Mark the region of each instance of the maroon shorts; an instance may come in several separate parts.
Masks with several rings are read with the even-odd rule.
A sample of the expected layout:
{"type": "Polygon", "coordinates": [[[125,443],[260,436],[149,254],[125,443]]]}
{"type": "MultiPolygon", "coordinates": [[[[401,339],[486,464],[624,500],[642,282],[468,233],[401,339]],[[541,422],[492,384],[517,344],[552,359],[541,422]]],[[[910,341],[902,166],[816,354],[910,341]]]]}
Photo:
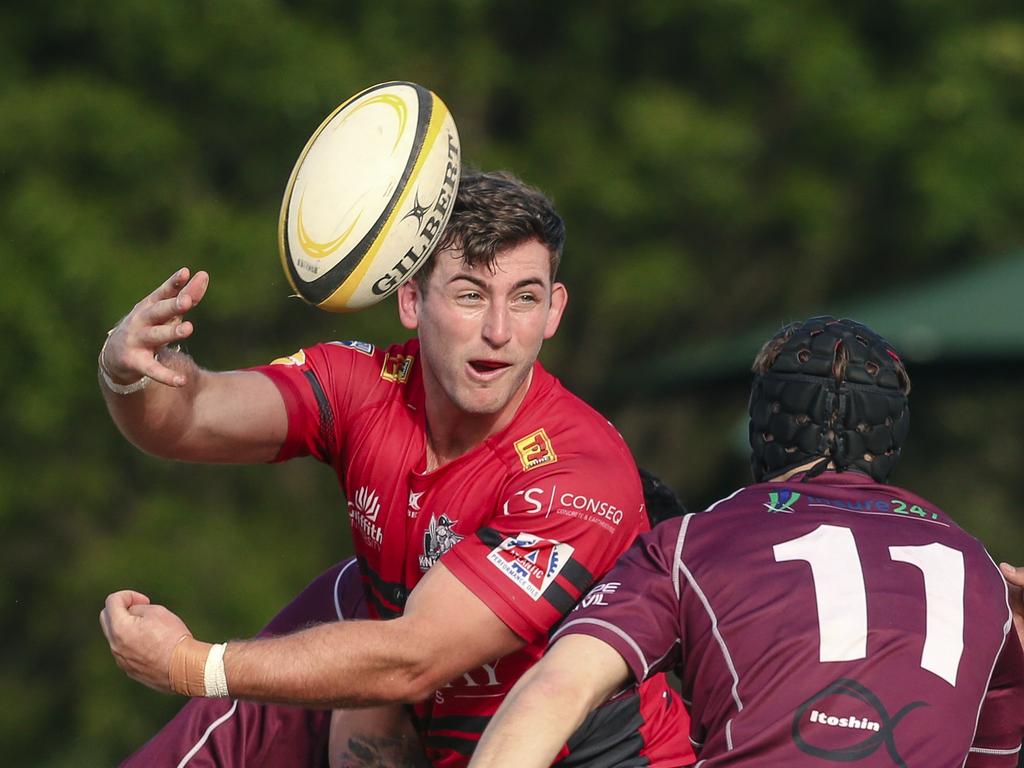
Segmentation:
{"type": "MultiPolygon", "coordinates": [[[[121,764],[130,768],[228,768],[246,766],[307,766],[311,768],[326,768],[328,764],[327,747],[330,729],[331,711],[221,699],[194,698],[190,700],[167,725],[121,764]]],[[[366,618],[363,588],[355,559],[351,558],[333,566],[310,584],[261,631],[260,636],[283,634],[314,624],[349,618],[366,618]]]]}

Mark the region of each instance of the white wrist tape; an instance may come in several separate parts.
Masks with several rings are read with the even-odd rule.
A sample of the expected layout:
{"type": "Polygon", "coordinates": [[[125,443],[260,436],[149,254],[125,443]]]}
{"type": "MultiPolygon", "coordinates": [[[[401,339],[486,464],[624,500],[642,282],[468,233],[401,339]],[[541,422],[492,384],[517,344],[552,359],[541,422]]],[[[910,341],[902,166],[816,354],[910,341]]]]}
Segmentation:
{"type": "MultiPolygon", "coordinates": [[[[110,392],[119,395],[128,395],[139,391],[145,388],[149,384],[151,380],[149,376],[144,375],[138,381],[128,384],[120,384],[114,381],[110,375],[104,362],[104,353],[108,342],[105,340],[101,348],[98,358],[98,368],[101,379],[103,383],[110,392]]],[[[108,339],[115,329],[111,329],[107,334],[108,339]]]]}
{"type": "Polygon", "coordinates": [[[211,698],[225,698],[229,696],[223,659],[227,643],[220,643],[212,646],[206,659],[204,671],[204,680],[205,696],[211,698]]]}

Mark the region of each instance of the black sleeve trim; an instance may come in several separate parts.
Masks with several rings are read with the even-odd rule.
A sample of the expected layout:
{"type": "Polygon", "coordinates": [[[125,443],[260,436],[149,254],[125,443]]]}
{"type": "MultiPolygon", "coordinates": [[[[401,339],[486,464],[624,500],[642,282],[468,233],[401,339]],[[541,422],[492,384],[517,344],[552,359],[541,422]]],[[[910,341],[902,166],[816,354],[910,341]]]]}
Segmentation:
{"type": "Polygon", "coordinates": [[[310,370],[304,370],[304,374],[314,394],[318,405],[319,413],[320,429],[330,453],[333,453],[335,437],[334,426],[335,421],[329,401],[321,385],[314,372],[310,370]]]}

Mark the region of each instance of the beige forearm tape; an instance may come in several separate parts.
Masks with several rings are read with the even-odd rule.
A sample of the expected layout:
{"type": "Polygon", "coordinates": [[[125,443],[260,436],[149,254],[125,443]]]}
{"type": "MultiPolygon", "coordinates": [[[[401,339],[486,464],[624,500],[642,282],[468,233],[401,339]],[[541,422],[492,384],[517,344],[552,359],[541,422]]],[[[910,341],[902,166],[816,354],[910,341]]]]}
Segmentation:
{"type": "Polygon", "coordinates": [[[226,644],[212,644],[199,641],[186,634],[178,642],[172,651],[169,668],[169,686],[174,692],[192,697],[211,697],[222,698],[228,696],[228,692],[223,660],[226,644]]]}

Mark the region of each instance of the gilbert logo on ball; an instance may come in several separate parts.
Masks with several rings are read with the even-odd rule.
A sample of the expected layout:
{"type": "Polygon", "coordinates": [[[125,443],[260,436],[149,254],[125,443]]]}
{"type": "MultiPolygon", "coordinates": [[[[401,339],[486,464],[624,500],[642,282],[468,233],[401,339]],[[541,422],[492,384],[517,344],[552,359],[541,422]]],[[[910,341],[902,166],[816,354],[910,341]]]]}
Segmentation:
{"type": "Polygon", "coordinates": [[[449,218],[457,190],[460,168],[460,143],[454,120],[439,96],[418,84],[396,81],[373,86],[351,98],[331,113],[308,141],[292,172],[284,195],[279,224],[279,248],[285,272],[296,293],[306,301],[328,311],[347,312],[370,306],[391,294],[420,267],[437,242],[449,218]]]}

